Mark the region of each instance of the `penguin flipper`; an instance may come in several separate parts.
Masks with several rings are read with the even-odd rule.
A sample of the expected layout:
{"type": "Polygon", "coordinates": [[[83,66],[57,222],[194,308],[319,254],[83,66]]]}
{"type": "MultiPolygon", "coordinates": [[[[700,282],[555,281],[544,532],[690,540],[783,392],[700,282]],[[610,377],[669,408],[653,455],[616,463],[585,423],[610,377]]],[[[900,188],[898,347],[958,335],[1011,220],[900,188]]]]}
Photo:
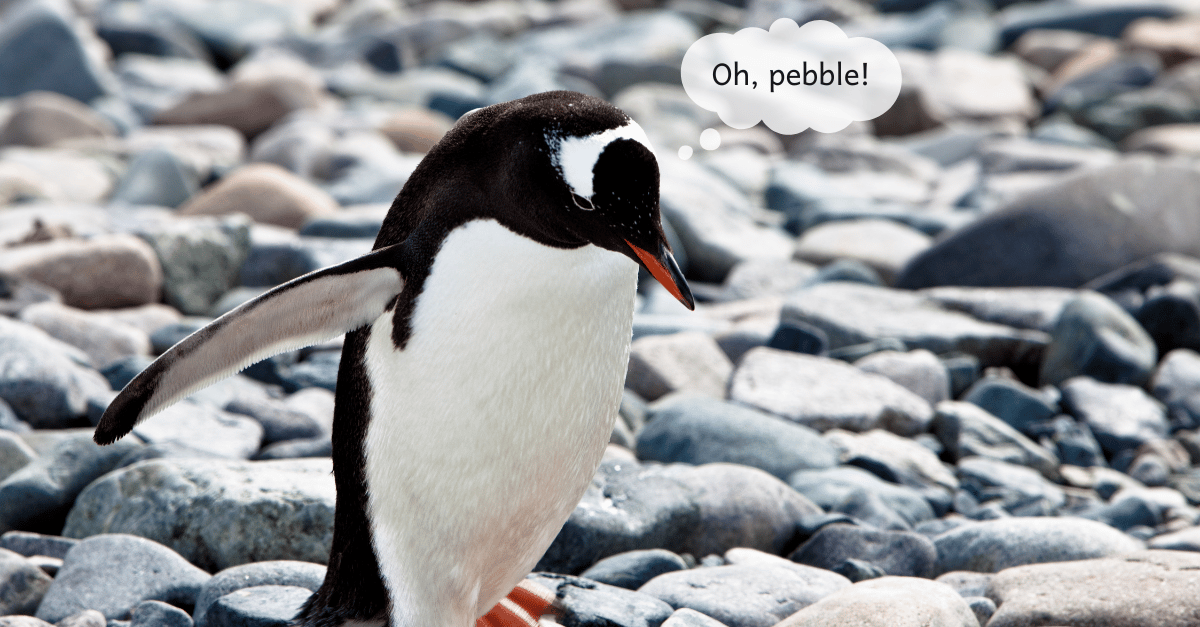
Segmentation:
{"type": "Polygon", "coordinates": [[[348,262],[313,272],[278,286],[232,310],[173,346],[130,382],[109,405],[98,424],[93,440],[100,444],[109,444],[129,433],[138,423],[202,388],[236,373],[253,363],[277,354],[321,342],[366,325],[386,312],[405,285],[400,266],[400,244],[382,248],[348,262]]]}

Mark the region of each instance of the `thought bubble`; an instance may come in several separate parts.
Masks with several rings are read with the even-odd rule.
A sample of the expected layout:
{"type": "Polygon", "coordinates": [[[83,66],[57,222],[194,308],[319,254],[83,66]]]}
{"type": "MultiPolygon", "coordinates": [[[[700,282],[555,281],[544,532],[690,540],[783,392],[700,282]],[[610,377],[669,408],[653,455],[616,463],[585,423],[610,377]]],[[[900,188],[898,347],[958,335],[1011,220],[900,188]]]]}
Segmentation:
{"type": "Polygon", "coordinates": [[[745,28],[734,34],[717,33],[703,37],[691,46],[682,60],[681,79],[688,96],[702,108],[716,112],[727,126],[744,130],[762,121],[772,130],[789,136],[809,128],[828,133],[844,129],[850,122],[874,119],[889,109],[899,94],[901,79],[900,65],[890,50],[879,42],[865,37],[848,38],[840,28],[826,20],[811,21],[802,26],[787,17],[775,21],[768,31],[758,28],[745,28]]]}

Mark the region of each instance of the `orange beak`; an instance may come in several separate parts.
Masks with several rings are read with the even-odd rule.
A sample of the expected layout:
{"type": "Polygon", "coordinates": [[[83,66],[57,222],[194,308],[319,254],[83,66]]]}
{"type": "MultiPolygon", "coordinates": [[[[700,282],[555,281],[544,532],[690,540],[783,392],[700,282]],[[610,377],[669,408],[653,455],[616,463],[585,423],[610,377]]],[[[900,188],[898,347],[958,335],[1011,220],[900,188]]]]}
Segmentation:
{"type": "Polygon", "coordinates": [[[653,277],[659,282],[680,302],[690,310],[694,310],[694,298],[676,262],[668,249],[661,242],[658,246],[659,250],[657,256],[625,240],[653,277]]]}

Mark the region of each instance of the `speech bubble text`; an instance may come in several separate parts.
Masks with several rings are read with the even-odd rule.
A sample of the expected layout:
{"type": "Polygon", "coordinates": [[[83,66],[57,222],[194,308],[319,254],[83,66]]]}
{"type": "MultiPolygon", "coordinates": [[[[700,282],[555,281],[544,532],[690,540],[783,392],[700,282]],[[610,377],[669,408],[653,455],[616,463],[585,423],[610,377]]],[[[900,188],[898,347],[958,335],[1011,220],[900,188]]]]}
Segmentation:
{"type": "Polygon", "coordinates": [[[862,37],[848,38],[840,28],[828,21],[812,21],[800,26],[789,18],[775,20],[769,31],[749,27],[734,34],[711,34],[695,42],[684,56],[681,71],[683,85],[690,98],[702,108],[716,112],[726,125],[745,130],[761,121],[772,130],[782,134],[796,134],[808,128],[827,133],[844,129],[850,122],[874,119],[894,105],[902,83],[899,63],[889,49],[878,41],[862,37]]]}

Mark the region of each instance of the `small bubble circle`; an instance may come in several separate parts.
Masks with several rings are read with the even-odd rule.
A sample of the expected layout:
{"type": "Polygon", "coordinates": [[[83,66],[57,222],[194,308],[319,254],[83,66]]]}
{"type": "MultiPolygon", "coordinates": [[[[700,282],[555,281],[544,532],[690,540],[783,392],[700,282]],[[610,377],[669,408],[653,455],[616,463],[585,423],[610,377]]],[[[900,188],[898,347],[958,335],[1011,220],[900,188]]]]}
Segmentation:
{"type": "Polygon", "coordinates": [[[685,145],[679,148],[678,154],[679,158],[685,160],[690,159],[693,153],[692,147],[685,145]]]}
{"type": "Polygon", "coordinates": [[[700,133],[700,145],[706,150],[714,150],[720,146],[721,140],[720,133],[715,129],[709,128],[700,133]]]}

